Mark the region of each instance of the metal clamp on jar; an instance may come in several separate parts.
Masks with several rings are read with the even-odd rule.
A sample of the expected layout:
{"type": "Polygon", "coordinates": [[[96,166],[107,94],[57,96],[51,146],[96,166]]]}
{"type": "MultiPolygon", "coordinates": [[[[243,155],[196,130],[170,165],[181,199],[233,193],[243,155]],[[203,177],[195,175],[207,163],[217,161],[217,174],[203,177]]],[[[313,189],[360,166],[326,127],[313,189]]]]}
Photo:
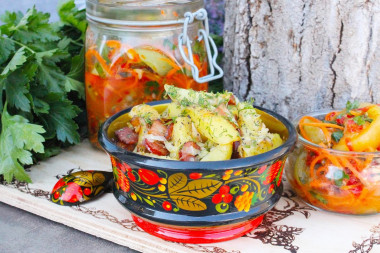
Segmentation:
{"type": "Polygon", "coordinates": [[[161,1],[147,0],[87,0],[86,6],[89,25],[86,37],[86,65],[85,69],[86,99],[90,139],[91,143],[97,146],[97,133],[101,124],[110,116],[125,108],[150,101],[163,99],[164,93],[164,84],[169,84],[184,88],[190,88],[196,90],[207,90],[208,86],[207,82],[223,76],[223,70],[216,64],[217,50],[215,44],[209,35],[207,13],[203,8],[204,4],[203,0],[165,0],[161,1]]]}

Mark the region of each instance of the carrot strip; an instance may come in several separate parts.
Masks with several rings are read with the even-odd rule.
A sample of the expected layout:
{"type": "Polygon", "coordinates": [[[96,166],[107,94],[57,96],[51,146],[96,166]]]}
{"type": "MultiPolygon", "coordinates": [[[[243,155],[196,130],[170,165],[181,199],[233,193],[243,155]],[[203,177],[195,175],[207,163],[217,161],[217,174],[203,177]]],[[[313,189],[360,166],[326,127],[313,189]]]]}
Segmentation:
{"type": "Polygon", "coordinates": [[[166,77],[170,78],[171,77],[179,70],[175,68],[173,68],[173,69],[169,71],[166,75],[166,77]]]}
{"type": "Polygon", "coordinates": [[[194,86],[195,81],[192,79],[186,78],[187,82],[186,80],[186,88],[189,89],[194,86]]]}
{"type": "Polygon", "coordinates": [[[310,138],[307,135],[306,131],[304,130],[304,126],[312,126],[319,127],[322,131],[324,135],[328,145],[328,147],[331,147],[332,145],[331,132],[327,129],[330,128],[337,128],[343,130],[344,130],[344,128],[340,126],[333,124],[329,123],[325,123],[317,119],[310,116],[305,116],[300,120],[299,124],[299,128],[302,136],[309,141],[311,141],[312,142],[310,138]],[[309,120],[314,122],[305,122],[305,120],[309,120]]]}
{"type": "Polygon", "coordinates": [[[334,124],[328,123],[304,123],[302,124],[308,126],[323,127],[327,127],[341,129],[339,130],[344,130],[344,127],[334,124]]]}
{"type": "Polygon", "coordinates": [[[115,48],[119,48],[117,49],[121,48],[121,42],[116,40],[108,40],[107,42],[106,40],[106,45],[109,47],[115,48]]]}
{"type": "Polygon", "coordinates": [[[198,55],[193,55],[194,63],[198,69],[199,71],[201,69],[201,65],[200,60],[198,55]]]}
{"type": "Polygon", "coordinates": [[[339,114],[339,112],[337,111],[333,111],[331,112],[327,114],[326,113],[325,120],[330,121],[334,120],[339,114]]]}
{"type": "Polygon", "coordinates": [[[361,185],[362,184],[356,184],[354,185],[348,185],[340,186],[340,189],[343,190],[348,190],[353,189],[361,185]]]}
{"type": "Polygon", "coordinates": [[[89,49],[86,53],[86,58],[89,63],[91,61],[90,57],[94,56],[98,61],[99,63],[106,72],[110,75],[111,73],[109,68],[106,62],[102,57],[97,51],[93,49],[89,49]]]}
{"type": "Polygon", "coordinates": [[[136,86],[137,86],[139,79],[139,78],[138,74],[134,71],[132,71],[132,74],[135,78],[133,83],[128,86],[128,89],[131,89],[135,87],[136,86]]]}
{"type": "Polygon", "coordinates": [[[116,61],[113,61],[110,65],[110,71],[114,76],[116,73],[117,69],[116,67],[120,65],[125,59],[120,56],[121,57],[118,57],[116,61]]]}
{"type": "Polygon", "coordinates": [[[314,122],[320,123],[323,122],[313,117],[309,116],[305,116],[301,118],[304,120],[307,119],[314,122]]]}
{"type": "Polygon", "coordinates": [[[136,63],[140,61],[140,57],[139,54],[133,49],[131,48],[127,50],[128,57],[131,56],[132,56],[131,59],[132,62],[136,63]]]}
{"type": "Polygon", "coordinates": [[[325,159],[325,156],[321,154],[319,154],[310,164],[310,177],[313,178],[315,177],[315,173],[314,168],[316,164],[318,161],[323,159],[324,157],[325,159]]]}
{"type": "Polygon", "coordinates": [[[322,190],[330,186],[331,184],[331,183],[325,180],[317,179],[313,179],[315,180],[312,180],[309,184],[311,188],[315,189],[322,190]]]}
{"type": "Polygon", "coordinates": [[[362,162],[362,164],[361,168],[364,169],[366,168],[371,164],[374,157],[374,155],[368,155],[365,157],[365,161],[362,162]]]}
{"type": "Polygon", "coordinates": [[[364,114],[366,112],[355,110],[351,110],[350,113],[351,114],[355,116],[359,116],[364,114]]]}
{"type": "Polygon", "coordinates": [[[179,70],[181,69],[181,67],[177,65],[174,61],[168,58],[161,58],[159,59],[166,62],[174,68],[174,69],[179,70]]]}
{"type": "Polygon", "coordinates": [[[172,77],[173,81],[178,85],[183,88],[186,88],[187,86],[187,82],[186,77],[185,79],[182,75],[182,78],[180,77],[176,74],[175,73],[172,77]]]}
{"type": "Polygon", "coordinates": [[[327,169],[326,166],[320,166],[322,167],[318,168],[316,172],[317,176],[325,175],[328,171],[328,167],[327,169]]]}

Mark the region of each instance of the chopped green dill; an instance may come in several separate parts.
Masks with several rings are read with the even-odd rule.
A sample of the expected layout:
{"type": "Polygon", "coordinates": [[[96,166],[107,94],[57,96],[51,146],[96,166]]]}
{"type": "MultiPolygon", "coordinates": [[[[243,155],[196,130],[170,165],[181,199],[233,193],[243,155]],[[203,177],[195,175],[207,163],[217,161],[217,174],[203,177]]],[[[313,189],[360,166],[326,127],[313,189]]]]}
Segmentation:
{"type": "Polygon", "coordinates": [[[205,103],[206,101],[203,96],[199,96],[198,103],[199,105],[203,107],[204,105],[205,107],[205,103]]]}
{"type": "Polygon", "coordinates": [[[187,98],[183,98],[180,102],[181,106],[186,107],[190,106],[191,104],[191,103],[187,98]]]}
{"type": "Polygon", "coordinates": [[[148,112],[144,114],[143,113],[142,117],[147,124],[152,124],[151,115],[151,114],[152,113],[148,112]]]}
{"type": "Polygon", "coordinates": [[[196,92],[194,90],[190,89],[189,92],[189,97],[193,97],[196,96],[196,92]]]}
{"type": "Polygon", "coordinates": [[[244,107],[240,108],[239,112],[247,109],[254,109],[252,104],[249,102],[243,102],[239,104],[244,105],[242,106],[244,107]]]}
{"type": "Polygon", "coordinates": [[[172,124],[174,122],[174,118],[173,120],[174,117],[172,118],[163,124],[167,126],[168,125],[172,124]]]}
{"type": "Polygon", "coordinates": [[[175,89],[175,87],[167,85],[166,87],[169,87],[166,90],[166,94],[173,100],[175,100],[176,99],[178,94],[177,89],[175,89]]]}

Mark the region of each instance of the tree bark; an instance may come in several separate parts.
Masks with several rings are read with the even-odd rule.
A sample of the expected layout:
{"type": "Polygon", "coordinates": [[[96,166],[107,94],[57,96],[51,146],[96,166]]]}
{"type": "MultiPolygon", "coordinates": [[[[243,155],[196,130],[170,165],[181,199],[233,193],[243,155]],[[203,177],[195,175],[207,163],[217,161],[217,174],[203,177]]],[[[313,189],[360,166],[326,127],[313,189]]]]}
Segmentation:
{"type": "Polygon", "coordinates": [[[224,39],[225,60],[224,65],[225,74],[224,81],[226,89],[231,90],[242,99],[246,100],[253,97],[256,105],[275,110],[285,116],[292,118],[298,115],[324,108],[343,108],[347,100],[355,100],[380,103],[380,0],[374,0],[226,0],[224,39]]]}

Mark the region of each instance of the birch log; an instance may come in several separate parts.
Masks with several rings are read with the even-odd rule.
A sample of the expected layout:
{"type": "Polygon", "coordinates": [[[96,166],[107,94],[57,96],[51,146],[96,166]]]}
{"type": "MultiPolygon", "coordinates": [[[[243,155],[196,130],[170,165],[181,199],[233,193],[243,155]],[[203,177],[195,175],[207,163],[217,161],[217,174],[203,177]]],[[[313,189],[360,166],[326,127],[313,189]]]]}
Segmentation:
{"type": "Polygon", "coordinates": [[[227,0],[226,5],[224,39],[225,58],[224,66],[225,74],[224,81],[226,89],[234,91],[240,98],[245,100],[253,97],[256,104],[276,111],[286,116],[293,118],[297,115],[323,108],[343,108],[348,99],[380,103],[380,0],[260,0],[227,0]]]}

